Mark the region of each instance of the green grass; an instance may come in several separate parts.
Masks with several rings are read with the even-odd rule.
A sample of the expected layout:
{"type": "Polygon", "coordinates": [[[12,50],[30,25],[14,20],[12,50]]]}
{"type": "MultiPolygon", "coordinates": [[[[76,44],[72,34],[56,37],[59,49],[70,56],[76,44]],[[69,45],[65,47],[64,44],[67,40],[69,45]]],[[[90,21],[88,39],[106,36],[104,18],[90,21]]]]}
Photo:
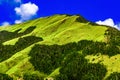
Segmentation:
{"type": "MultiPolygon", "coordinates": [[[[37,44],[53,45],[55,44],[62,45],[73,42],[77,42],[81,40],[91,40],[95,42],[105,42],[105,35],[104,37],[105,31],[109,28],[107,27],[98,25],[94,25],[88,24],[91,22],[78,22],[77,19],[80,16],[76,16],[58,15],[54,15],[54,16],[42,18],[37,19],[28,21],[20,24],[13,25],[6,27],[0,27],[0,31],[5,30],[9,32],[13,32],[19,29],[22,29],[17,33],[21,33],[31,26],[36,26],[36,28],[31,32],[22,36],[16,38],[14,38],[3,43],[1,44],[6,45],[15,45],[15,44],[18,40],[21,37],[31,36],[42,37],[43,39],[44,40],[36,43],[35,43],[28,47],[14,54],[13,56],[6,60],[2,62],[0,62],[0,73],[4,73],[9,75],[13,77],[14,79],[15,80],[20,76],[21,77],[23,77],[24,73],[30,72],[38,75],[43,75],[45,78],[54,77],[57,75],[59,75],[59,70],[61,66],[56,69],[50,74],[46,74],[35,70],[33,65],[29,61],[31,57],[28,55],[34,45],[37,44]]],[[[105,65],[108,72],[107,72],[106,76],[108,76],[113,72],[120,72],[120,68],[118,68],[120,64],[119,63],[120,59],[120,55],[119,54],[109,58],[107,55],[98,55],[100,56],[92,55],[88,55],[84,58],[88,59],[90,63],[97,63],[100,61],[101,61],[100,63],[105,65]],[[93,60],[94,58],[94,62],[93,60]]],[[[106,77],[105,78],[106,80],[106,77]]]]}

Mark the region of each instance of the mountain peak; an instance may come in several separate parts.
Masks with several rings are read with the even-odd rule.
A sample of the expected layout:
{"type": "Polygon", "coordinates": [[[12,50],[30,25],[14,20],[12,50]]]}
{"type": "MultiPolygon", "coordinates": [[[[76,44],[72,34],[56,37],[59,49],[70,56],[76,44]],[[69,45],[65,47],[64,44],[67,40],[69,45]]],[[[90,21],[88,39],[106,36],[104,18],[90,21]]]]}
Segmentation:
{"type": "Polygon", "coordinates": [[[63,80],[84,80],[88,79],[93,80],[106,80],[110,78],[116,79],[116,75],[119,75],[120,69],[118,68],[118,64],[120,51],[119,46],[120,48],[120,31],[111,27],[99,25],[91,22],[78,15],[61,15],[57,14],[59,15],[50,16],[46,17],[28,21],[20,24],[11,25],[10,27],[0,27],[0,78],[6,80],[15,80],[19,79],[26,80],[44,80],[48,79],[63,80]],[[112,74],[111,75],[112,72],[117,72],[112,74]]]}

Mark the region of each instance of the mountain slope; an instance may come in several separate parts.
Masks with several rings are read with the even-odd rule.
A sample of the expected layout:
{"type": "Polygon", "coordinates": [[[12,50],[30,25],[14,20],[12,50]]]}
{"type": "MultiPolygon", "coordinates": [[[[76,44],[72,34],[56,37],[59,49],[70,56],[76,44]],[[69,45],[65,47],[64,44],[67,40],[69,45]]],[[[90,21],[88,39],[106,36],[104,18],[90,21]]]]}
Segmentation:
{"type": "Polygon", "coordinates": [[[0,73],[1,73],[0,77],[1,79],[6,78],[14,79],[15,80],[19,79],[30,80],[42,80],[47,78],[51,78],[57,80],[85,80],[89,79],[96,80],[105,80],[111,78],[110,74],[111,75],[114,71],[116,75],[112,75],[113,80],[114,79],[119,78],[119,74],[120,70],[118,67],[119,67],[120,49],[120,32],[116,29],[106,26],[98,25],[94,23],[92,23],[84,19],[83,17],[75,15],[74,16],[64,15],[56,15],[48,17],[33,20],[20,24],[13,25],[8,27],[1,27],[0,30],[0,56],[1,54],[0,61],[0,73]]]}

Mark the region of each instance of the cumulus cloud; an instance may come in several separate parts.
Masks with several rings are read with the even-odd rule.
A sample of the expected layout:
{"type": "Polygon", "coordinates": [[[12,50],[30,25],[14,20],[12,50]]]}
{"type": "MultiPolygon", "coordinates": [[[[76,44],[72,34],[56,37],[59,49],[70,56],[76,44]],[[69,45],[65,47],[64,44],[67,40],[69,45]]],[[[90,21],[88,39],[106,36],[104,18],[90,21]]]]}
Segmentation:
{"type": "Polygon", "coordinates": [[[38,6],[36,4],[29,2],[28,3],[22,4],[21,3],[20,7],[17,7],[13,10],[15,10],[16,14],[20,16],[20,19],[15,21],[15,23],[21,23],[22,22],[30,19],[36,15],[38,10],[39,10],[38,6]]]}
{"type": "Polygon", "coordinates": [[[3,21],[2,26],[7,26],[11,24],[8,22],[4,22],[3,21]]]}
{"type": "Polygon", "coordinates": [[[115,28],[120,29],[118,24],[115,24],[113,20],[114,19],[109,18],[103,21],[96,21],[97,24],[110,26],[115,28]]]}

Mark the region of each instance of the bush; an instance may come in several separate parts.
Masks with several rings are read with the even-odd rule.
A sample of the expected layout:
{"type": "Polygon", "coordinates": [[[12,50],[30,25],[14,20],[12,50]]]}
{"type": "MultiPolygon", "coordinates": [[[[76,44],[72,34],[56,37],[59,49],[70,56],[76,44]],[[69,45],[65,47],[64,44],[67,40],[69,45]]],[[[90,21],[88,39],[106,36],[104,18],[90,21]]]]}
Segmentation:
{"type": "Polygon", "coordinates": [[[0,73],[0,80],[13,80],[13,78],[12,78],[6,74],[4,74],[0,73]]]}
{"type": "Polygon", "coordinates": [[[120,73],[114,72],[105,80],[119,80],[120,78],[120,73]]]}

